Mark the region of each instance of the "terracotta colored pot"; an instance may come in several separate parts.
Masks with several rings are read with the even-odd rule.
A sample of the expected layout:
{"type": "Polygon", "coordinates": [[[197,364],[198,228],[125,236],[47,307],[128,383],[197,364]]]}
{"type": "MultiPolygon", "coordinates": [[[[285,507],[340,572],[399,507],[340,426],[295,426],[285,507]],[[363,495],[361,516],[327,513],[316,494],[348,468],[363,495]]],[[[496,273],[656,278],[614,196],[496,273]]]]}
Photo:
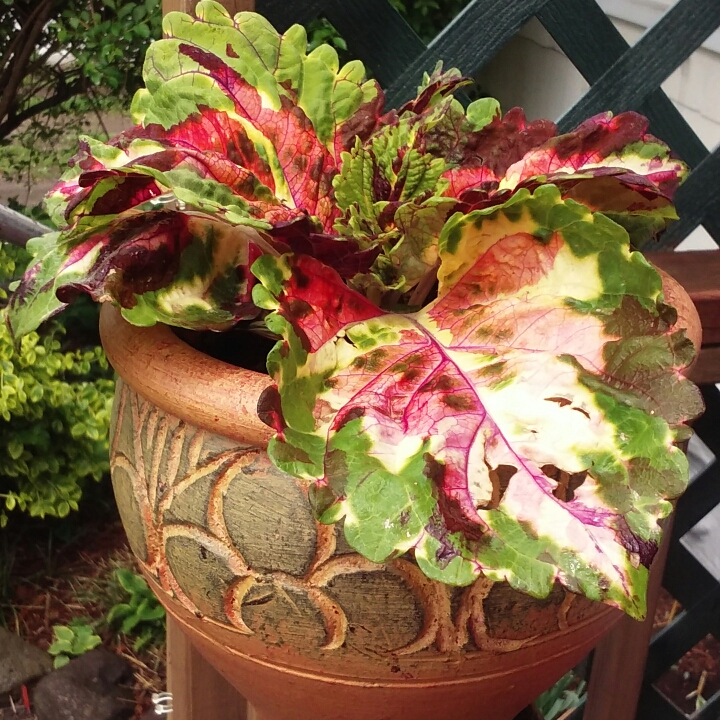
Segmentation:
{"type": "MultiPolygon", "coordinates": [[[[257,399],[269,378],[209,358],[184,344],[167,327],[135,328],[124,322],[115,308],[104,307],[100,328],[109,360],[119,374],[111,449],[112,476],[119,508],[133,550],[168,612],[178,620],[200,652],[246,697],[266,720],[509,720],[587,654],[622,613],[556,587],[547,599],[537,600],[518,593],[505,584],[480,580],[468,588],[455,589],[427,579],[407,557],[384,564],[371,563],[354,552],[334,529],[314,522],[303,484],[275,469],[264,451],[271,432],[254,416],[257,399]]],[[[685,323],[699,328],[693,306],[682,303],[685,323]]],[[[674,297],[687,297],[673,285],[674,297]]]]}

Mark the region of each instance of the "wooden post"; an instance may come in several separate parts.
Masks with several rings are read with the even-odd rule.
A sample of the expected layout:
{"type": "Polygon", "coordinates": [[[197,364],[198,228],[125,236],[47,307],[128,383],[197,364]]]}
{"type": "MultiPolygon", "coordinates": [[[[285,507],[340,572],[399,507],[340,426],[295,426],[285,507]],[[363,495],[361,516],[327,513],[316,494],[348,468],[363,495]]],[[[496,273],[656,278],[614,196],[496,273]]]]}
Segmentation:
{"type": "Polygon", "coordinates": [[[184,634],[175,620],[168,615],[167,622],[167,661],[168,691],[173,695],[173,705],[172,720],[256,720],[257,716],[248,712],[247,702],[199,653],[184,634]]]}
{"type": "Polygon", "coordinates": [[[50,228],[5,206],[0,204],[0,238],[3,242],[7,242],[24,248],[29,239],[39,236],[51,231],[50,228]]]}
{"type": "Polygon", "coordinates": [[[584,720],[634,720],[636,714],[657,604],[665,565],[669,548],[673,517],[664,526],[663,541],[653,564],[649,580],[646,619],[641,623],[625,615],[610,633],[597,645],[591,670],[587,701],[584,713],[584,720]]]}

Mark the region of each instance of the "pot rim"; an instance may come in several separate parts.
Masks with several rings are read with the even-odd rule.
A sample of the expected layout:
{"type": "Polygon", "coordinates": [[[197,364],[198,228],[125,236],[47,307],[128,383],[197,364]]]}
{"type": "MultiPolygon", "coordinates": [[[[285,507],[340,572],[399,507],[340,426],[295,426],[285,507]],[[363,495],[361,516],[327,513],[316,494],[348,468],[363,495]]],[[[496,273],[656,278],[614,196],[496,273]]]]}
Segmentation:
{"type": "Polygon", "coordinates": [[[199,428],[245,443],[265,448],[274,432],[257,417],[257,405],[260,394],[273,383],[269,376],[225,363],[196,350],[176,336],[169,326],[160,324],[150,327],[137,327],[126,321],[117,308],[104,302],[100,314],[100,332],[102,343],[110,363],[122,380],[142,396],[163,410],[199,428]]]}
{"type": "MultiPolygon", "coordinates": [[[[149,327],[134,326],[123,318],[119,309],[109,303],[103,303],[100,315],[100,332],[102,343],[111,364],[121,378],[144,398],[171,414],[198,427],[234,440],[266,448],[274,432],[257,417],[257,405],[261,393],[273,383],[269,376],[228,364],[196,350],[176,336],[170,327],[162,324],[149,327]]],[[[694,304],[682,286],[666,272],[656,267],[662,279],[665,299],[679,311],[674,330],[683,328],[699,353],[702,340],[701,322],[694,304]]],[[[697,360],[698,355],[682,373],[687,376],[697,360]]]]}

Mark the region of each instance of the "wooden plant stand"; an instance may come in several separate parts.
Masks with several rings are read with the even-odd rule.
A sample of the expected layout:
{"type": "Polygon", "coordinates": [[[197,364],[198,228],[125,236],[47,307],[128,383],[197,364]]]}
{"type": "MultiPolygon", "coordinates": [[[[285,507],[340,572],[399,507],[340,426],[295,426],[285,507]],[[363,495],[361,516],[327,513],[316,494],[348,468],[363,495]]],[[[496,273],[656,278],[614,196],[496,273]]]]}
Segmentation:
{"type": "MultiPolygon", "coordinates": [[[[168,616],[167,627],[168,689],[173,696],[173,710],[170,720],[264,720],[230,684],[226,679],[204,659],[182,632],[175,620],[168,616]]],[[[516,720],[542,720],[541,716],[531,706],[518,715],[516,720]]]]}

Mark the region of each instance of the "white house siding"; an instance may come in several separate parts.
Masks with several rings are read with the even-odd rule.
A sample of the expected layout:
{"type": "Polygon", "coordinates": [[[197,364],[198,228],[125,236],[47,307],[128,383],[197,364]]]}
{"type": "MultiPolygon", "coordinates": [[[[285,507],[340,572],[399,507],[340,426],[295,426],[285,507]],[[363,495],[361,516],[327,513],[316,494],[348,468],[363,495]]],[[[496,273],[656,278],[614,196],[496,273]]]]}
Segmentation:
{"type": "MultiPolygon", "coordinates": [[[[478,76],[482,90],[499,99],[505,109],[517,105],[524,107],[529,118],[558,118],[587,91],[588,85],[540,23],[533,18],[478,76]]],[[[707,147],[713,149],[720,145],[720,31],[716,33],[665,81],[662,87],[707,147]]],[[[599,0],[599,4],[611,17],[621,33],[630,44],[634,44],[672,3],[668,0],[599,0]]],[[[702,228],[698,228],[682,245],[680,249],[700,249],[717,247],[702,228]]]]}

